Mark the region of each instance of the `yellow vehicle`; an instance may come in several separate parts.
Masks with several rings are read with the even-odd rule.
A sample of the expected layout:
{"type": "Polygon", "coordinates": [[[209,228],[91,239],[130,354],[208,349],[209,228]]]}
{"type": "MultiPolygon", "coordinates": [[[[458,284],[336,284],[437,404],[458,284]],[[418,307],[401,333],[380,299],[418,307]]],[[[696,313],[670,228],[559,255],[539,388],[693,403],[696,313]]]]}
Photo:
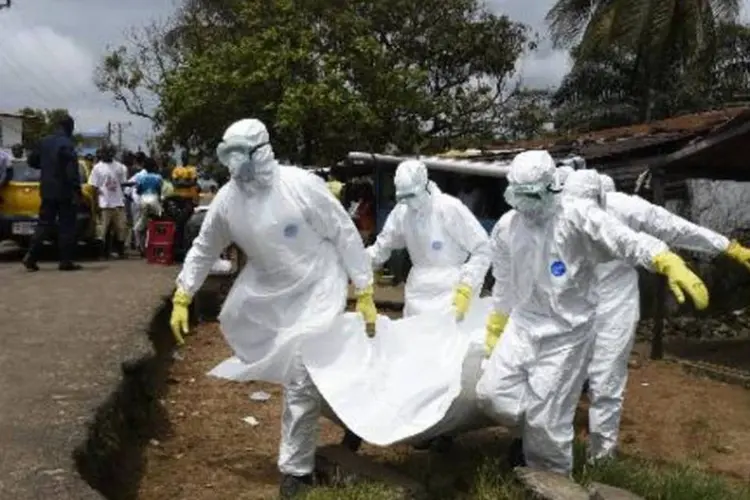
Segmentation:
{"type": "MultiPolygon", "coordinates": [[[[41,203],[40,192],[40,170],[34,169],[29,166],[25,159],[14,159],[7,177],[0,182],[0,241],[11,240],[23,247],[27,247],[38,223],[38,214],[41,203]]],[[[77,240],[79,244],[92,244],[95,240],[96,219],[95,214],[96,200],[94,188],[84,182],[89,178],[90,170],[85,162],[79,161],[79,169],[82,181],[83,202],[79,208],[76,227],[77,240]]]]}

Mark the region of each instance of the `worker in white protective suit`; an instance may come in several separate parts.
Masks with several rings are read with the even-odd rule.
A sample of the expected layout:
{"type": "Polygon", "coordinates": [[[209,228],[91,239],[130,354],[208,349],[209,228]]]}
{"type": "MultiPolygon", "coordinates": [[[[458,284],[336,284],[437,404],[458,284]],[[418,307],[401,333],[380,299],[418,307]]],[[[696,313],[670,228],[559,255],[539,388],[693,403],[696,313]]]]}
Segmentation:
{"type": "Polygon", "coordinates": [[[374,268],[378,268],[387,262],[393,251],[406,248],[413,264],[405,285],[404,316],[455,309],[457,320],[462,320],[470,306],[472,299],[480,293],[490,263],[489,242],[487,233],[469,209],[458,199],[441,192],[434,182],[429,181],[426,164],[417,160],[406,160],[397,167],[394,180],[397,204],[388,217],[374,244],[367,248],[374,268]]]}
{"type": "Polygon", "coordinates": [[[199,234],[188,252],[177,281],[171,325],[177,343],[181,344],[188,329],[188,305],[223,250],[233,242],[248,256],[248,262],[236,280],[225,302],[219,317],[223,334],[237,356],[247,365],[246,373],[256,379],[285,384],[278,466],[282,474],[281,494],[284,499],[294,496],[312,482],[320,405],[320,397],[301,361],[299,352],[300,342],[305,336],[329,328],[345,308],[349,279],[354,283],[357,299],[357,308],[368,325],[374,325],[377,313],[373,299],[373,275],[368,257],[355,226],[321,179],[299,168],[279,165],[274,156],[266,127],[257,119],[242,119],[228,127],[217,149],[218,158],[230,171],[231,181],[221,188],[210,205],[199,234]]]}
{"type": "MultiPolygon", "coordinates": [[[[637,270],[625,261],[615,260],[597,265],[598,289],[599,298],[593,332],[595,338],[592,357],[588,367],[589,391],[589,460],[593,461],[614,457],[618,436],[628,372],[628,361],[635,339],[637,323],[640,318],[640,306],[637,270]]],[[[607,212],[636,231],[647,233],[658,238],[671,247],[715,255],[723,253],[750,269],[750,250],[715,232],[692,223],[640,197],[617,192],[612,178],[592,170],[582,170],[568,177],[564,190],[564,195],[594,199],[604,194],[604,204],[607,212]]]]}
{"type": "Polygon", "coordinates": [[[547,151],[527,151],[516,156],[511,163],[505,197],[512,209],[499,220],[491,235],[493,276],[497,279],[493,289],[494,309],[487,321],[487,346],[491,353],[477,387],[477,396],[485,411],[499,423],[520,430],[524,460],[532,468],[570,475],[573,464],[574,416],[591,350],[591,336],[597,302],[596,265],[616,258],[667,276],[674,285],[689,294],[698,308],[706,308],[709,295],[704,285],[664,243],[651,236],[633,231],[589,200],[555,197],[555,163],[547,151]]]}
{"type": "Polygon", "coordinates": [[[569,175],[576,171],[573,167],[566,165],[561,165],[556,170],[556,186],[557,190],[561,190],[565,183],[569,175]]]}

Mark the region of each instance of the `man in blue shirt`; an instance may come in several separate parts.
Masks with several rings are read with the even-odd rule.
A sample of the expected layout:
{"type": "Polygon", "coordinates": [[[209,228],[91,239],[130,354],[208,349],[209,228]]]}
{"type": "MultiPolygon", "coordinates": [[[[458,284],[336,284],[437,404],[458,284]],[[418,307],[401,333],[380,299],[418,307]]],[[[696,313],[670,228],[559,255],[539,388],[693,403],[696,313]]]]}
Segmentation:
{"type": "Polygon", "coordinates": [[[136,175],[134,179],[136,192],[139,205],[138,213],[138,217],[135,227],[136,244],[141,252],[145,252],[146,238],[146,233],[148,225],[148,221],[152,218],[161,216],[162,209],[161,204],[161,197],[163,184],[163,180],[162,176],[158,174],[158,167],[156,163],[152,158],[147,158],[145,165],[145,171],[136,175]]]}

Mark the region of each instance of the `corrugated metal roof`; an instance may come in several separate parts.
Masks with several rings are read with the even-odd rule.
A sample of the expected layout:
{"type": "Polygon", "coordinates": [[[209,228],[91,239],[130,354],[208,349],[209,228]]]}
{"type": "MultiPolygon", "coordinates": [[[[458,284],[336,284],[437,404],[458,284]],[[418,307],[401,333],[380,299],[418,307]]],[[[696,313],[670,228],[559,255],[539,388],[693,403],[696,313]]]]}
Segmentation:
{"type": "MultiPolygon", "coordinates": [[[[481,149],[443,153],[452,157],[470,157],[477,160],[506,160],[521,151],[529,149],[546,149],[557,159],[573,155],[579,155],[585,158],[589,166],[605,172],[614,178],[620,191],[632,192],[638,177],[657,158],[674,153],[698,139],[741,120],[743,116],[750,116],[750,108],[742,106],[675,117],[651,123],[603,130],[572,136],[552,136],[533,140],[491,144],[481,149]]],[[[668,181],[665,189],[668,198],[679,198],[685,195],[685,181],[677,179],[668,181]]]]}
{"type": "Polygon", "coordinates": [[[707,131],[725,123],[750,109],[746,106],[728,108],[678,116],[663,120],[630,126],[607,129],[580,134],[561,136],[554,136],[526,141],[521,141],[509,143],[497,143],[489,145],[486,149],[494,149],[505,147],[532,149],[547,149],[566,145],[609,144],[625,143],[629,141],[646,137],[654,139],[660,137],[668,138],[683,135],[688,135],[707,131]]]}
{"type": "Polygon", "coordinates": [[[750,181],[750,165],[747,160],[747,146],[750,141],[750,111],[734,118],[730,121],[696,138],[684,147],[661,158],[652,164],[652,167],[660,167],[667,176],[677,177],[704,178],[718,180],[750,181]]]}

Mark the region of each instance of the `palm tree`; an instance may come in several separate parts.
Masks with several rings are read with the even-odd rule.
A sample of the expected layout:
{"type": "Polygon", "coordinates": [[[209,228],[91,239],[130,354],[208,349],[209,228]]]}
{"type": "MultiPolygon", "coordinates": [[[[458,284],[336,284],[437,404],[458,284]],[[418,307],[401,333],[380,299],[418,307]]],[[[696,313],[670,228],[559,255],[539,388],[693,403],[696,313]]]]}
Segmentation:
{"type": "Polygon", "coordinates": [[[641,119],[649,120],[650,101],[649,95],[663,83],[665,78],[693,71],[709,71],[719,36],[719,26],[723,23],[737,21],[741,0],[558,0],[546,16],[553,42],[559,47],[570,47],[578,43],[579,54],[583,55],[599,53],[613,47],[619,48],[635,54],[632,70],[633,87],[644,93],[644,107],[641,111],[641,119]]]}

